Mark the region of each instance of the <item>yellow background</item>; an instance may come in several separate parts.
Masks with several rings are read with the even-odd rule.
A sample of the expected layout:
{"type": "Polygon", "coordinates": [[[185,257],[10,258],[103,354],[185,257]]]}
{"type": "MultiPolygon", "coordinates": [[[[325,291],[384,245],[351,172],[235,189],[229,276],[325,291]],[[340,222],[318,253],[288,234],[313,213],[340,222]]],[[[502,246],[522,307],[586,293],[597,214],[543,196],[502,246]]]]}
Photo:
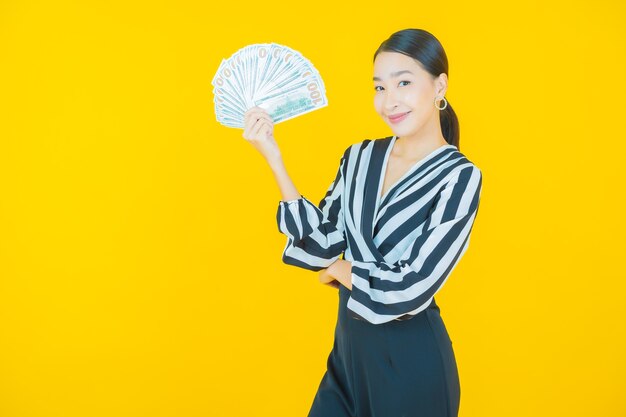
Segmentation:
{"type": "Polygon", "coordinates": [[[291,46],[312,61],[323,77],[330,106],[277,125],[275,132],[289,172],[301,193],[318,202],[335,175],[341,153],[351,143],[392,134],[373,109],[372,56],[379,44],[395,31],[410,27],[427,29],[443,43],[450,63],[448,98],[461,120],[461,151],[482,169],[484,178],[481,206],[468,252],[436,298],[454,344],[461,380],[461,416],[626,416],[624,220],[625,21],[624,4],[618,1],[434,2],[373,3],[325,1],[317,3],[228,2],[6,1],[0,2],[0,417],[110,416],[305,416],[321,379],[332,344],[338,298],[335,289],[319,284],[317,274],[281,263],[286,237],[278,232],[275,216],[280,194],[266,163],[237,129],[226,128],[215,121],[211,81],[220,61],[247,44],[275,42],[291,46]]]}

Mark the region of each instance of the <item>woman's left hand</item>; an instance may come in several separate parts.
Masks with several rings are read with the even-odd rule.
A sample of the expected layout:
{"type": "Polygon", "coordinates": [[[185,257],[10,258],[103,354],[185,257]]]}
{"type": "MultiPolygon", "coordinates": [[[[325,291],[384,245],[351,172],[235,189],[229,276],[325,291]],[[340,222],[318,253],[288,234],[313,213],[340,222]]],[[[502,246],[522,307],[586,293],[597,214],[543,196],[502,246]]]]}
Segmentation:
{"type": "Polygon", "coordinates": [[[345,285],[348,289],[352,290],[351,279],[351,262],[346,260],[338,259],[327,268],[320,271],[319,278],[321,283],[337,287],[340,285],[345,285]]]}
{"type": "Polygon", "coordinates": [[[330,274],[328,270],[330,268],[326,268],[319,271],[319,279],[322,284],[325,284],[330,286],[334,288],[338,288],[341,284],[330,274]]]}

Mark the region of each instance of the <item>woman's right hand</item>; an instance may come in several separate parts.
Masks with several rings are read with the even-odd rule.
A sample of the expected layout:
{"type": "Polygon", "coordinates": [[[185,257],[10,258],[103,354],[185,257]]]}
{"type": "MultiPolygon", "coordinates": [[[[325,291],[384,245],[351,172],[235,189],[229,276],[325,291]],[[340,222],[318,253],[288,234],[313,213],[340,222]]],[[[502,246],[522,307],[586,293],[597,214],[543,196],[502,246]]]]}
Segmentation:
{"type": "Polygon", "coordinates": [[[244,128],[243,137],[257,149],[264,157],[268,162],[281,158],[280,150],[273,136],[273,120],[266,110],[256,106],[247,110],[244,115],[244,128]]]}

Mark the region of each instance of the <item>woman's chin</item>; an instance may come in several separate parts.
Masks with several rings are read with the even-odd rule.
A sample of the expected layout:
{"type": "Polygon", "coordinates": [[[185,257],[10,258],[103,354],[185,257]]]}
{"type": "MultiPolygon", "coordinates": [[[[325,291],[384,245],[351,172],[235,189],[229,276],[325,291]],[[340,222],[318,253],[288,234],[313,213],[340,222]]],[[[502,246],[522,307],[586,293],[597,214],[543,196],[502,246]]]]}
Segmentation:
{"type": "Polygon", "coordinates": [[[399,137],[403,136],[407,136],[409,132],[409,129],[403,128],[405,129],[392,125],[390,125],[390,127],[394,135],[399,137]]]}
{"type": "Polygon", "coordinates": [[[419,126],[415,124],[406,123],[402,123],[396,124],[388,124],[392,131],[395,136],[402,137],[409,137],[414,135],[419,130],[419,126]]]}

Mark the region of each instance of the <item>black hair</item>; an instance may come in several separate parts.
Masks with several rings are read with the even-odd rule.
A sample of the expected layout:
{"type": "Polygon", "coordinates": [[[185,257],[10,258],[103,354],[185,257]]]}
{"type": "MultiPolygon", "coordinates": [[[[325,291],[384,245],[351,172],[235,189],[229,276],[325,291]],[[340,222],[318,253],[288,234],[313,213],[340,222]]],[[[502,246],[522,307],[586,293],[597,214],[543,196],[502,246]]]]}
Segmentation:
{"type": "MultiPolygon", "coordinates": [[[[379,52],[398,52],[417,60],[423,69],[432,75],[433,79],[443,73],[448,74],[448,63],[446,54],[439,40],[426,30],[420,29],[404,29],[394,33],[379,46],[374,55],[374,62],[379,52]]],[[[447,105],[444,110],[440,110],[440,123],[443,136],[448,143],[454,145],[460,150],[459,139],[459,126],[458,119],[447,98],[447,105]]],[[[442,100],[437,103],[440,108],[445,101],[442,100]]]]}

